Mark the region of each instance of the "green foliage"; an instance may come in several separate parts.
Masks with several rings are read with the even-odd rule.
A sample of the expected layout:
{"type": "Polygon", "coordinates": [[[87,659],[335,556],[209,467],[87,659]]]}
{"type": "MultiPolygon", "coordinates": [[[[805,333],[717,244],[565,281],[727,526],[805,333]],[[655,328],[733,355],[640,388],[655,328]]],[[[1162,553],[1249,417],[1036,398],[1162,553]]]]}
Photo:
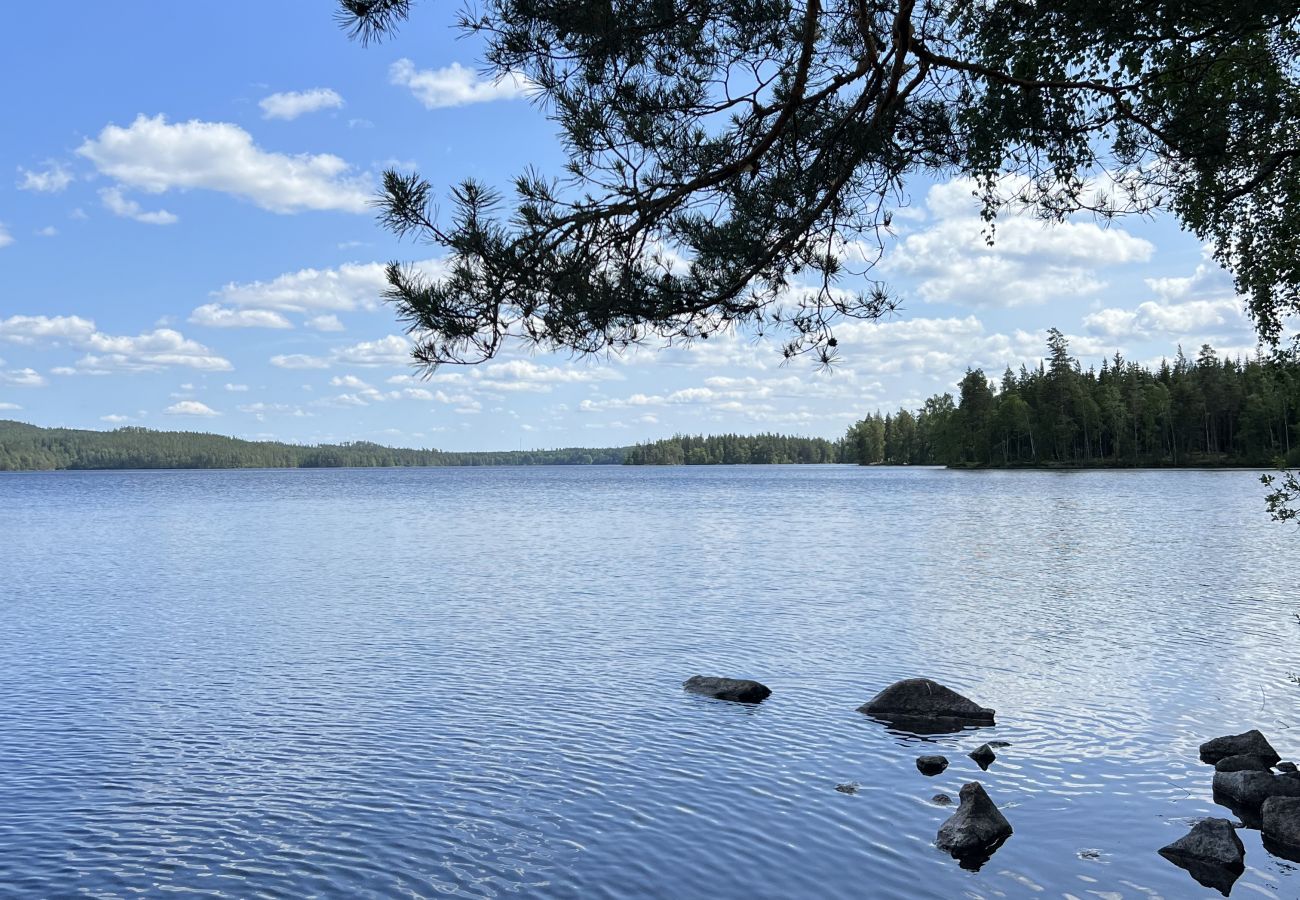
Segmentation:
{"type": "MultiPolygon", "coordinates": [[[[959,385],[959,403],[947,394],[931,398],[915,416],[904,409],[892,416],[871,415],[850,427],[843,441],[845,462],[966,466],[1009,466],[1264,465],[1300,463],[1300,363],[1292,353],[1246,360],[1221,359],[1206,345],[1192,363],[1179,351],[1176,361],[1153,371],[1115,356],[1098,370],[1082,371],[1059,330],[1050,330],[1046,364],[1035,370],[1005,371],[997,391],[980,369],[968,371],[959,385]],[[883,431],[883,453],[873,435],[883,431]]],[[[1269,497],[1275,514],[1289,512],[1288,504],[1300,500],[1295,476],[1288,476],[1269,497]]]]}
{"type": "MultiPolygon", "coordinates": [[[[1265,341],[1278,342],[1287,315],[1300,311],[1300,9],[1294,0],[1037,0],[866,0],[832,4],[767,0],[647,0],[640,2],[488,0],[461,14],[459,28],[483,41],[485,66],[494,77],[524,77],[560,133],[569,164],[559,179],[524,172],[507,195],[469,179],[450,189],[446,215],[437,215],[438,190],[414,173],[385,173],[380,217],[393,232],[440,246],[447,274],[433,281],[395,262],[388,270],[389,296],[417,340],[415,359],[428,365],[488,359],[513,340],[592,354],[647,340],[691,341],[738,325],[783,336],[787,355],[810,352],[827,362],[836,354],[832,323],[843,317],[877,318],[897,305],[884,284],[871,279],[908,179],[966,176],[976,185],[991,241],[999,212],[1021,207],[1049,221],[1087,210],[1104,219],[1168,207],[1233,273],[1265,341]],[[869,276],[860,294],[843,288],[849,274],[869,276]]],[[[1081,409],[1096,398],[1068,396],[1058,382],[1049,389],[1054,419],[1036,438],[1048,456],[1073,456],[1116,408],[1081,409]]],[[[346,29],[364,42],[385,38],[412,14],[412,0],[341,0],[338,14],[346,29]]],[[[955,439],[964,455],[978,454],[970,429],[955,439]]]]}
{"type": "Polygon", "coordinates": [[[786,436],[777,434],[742,435],[724,434],[709,436],[677,435],[669,439],[637,445],[627,449],[623,462],[633,465],[800,464],[834,463],[841,461],[841,446],[824,439],[786,436]]]}
{"type": "Polygon", "coordinates": [[[1300,502],[1300,480],[1294,472],[1285,472],[1278,476],[1266,474],[1261,476],[1261,483],[1274,489],[1265,497],[1268,511],[1275,521],[1282,522],[1300,520],[1300,511],[1296,507],[1300,502]]]}
{"type": "Polygon", "coordinates": [[[307,446],[272,442],[253,442],[212,434],[188,432],[162,432],[136,427],[121,428],[110,432],[42,428],[19,422],[0,420],[0,470],[202,468],[288,468],[613,464],[623,462],[624,448],[593,449],[575,448],[552,450],[485,452],[452,452],[391,448],[367,442],[307,446]]]}

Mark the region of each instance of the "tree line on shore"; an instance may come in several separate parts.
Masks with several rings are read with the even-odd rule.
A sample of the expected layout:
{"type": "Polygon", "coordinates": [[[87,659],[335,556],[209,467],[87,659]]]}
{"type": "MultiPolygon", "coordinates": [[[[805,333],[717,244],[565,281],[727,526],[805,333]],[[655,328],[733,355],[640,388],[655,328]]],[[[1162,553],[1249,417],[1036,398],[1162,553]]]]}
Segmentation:
{"type": "Polygon", "coordinates": [[[481,452],[451,452],[428,449],[392,448],[369,442],[311,445],[299,445],[266,441],[249,441],[208,433],[156,431],[139,427],[126,427],[106,432],[57,428],[43,428],[15,421],[0,421],[0,471],[71,469],[388,467],[593,464],[616,464],[623,461],[624,448],[571,448],[548,450],[481,452]]]}
{"type": "Polygon", "coordinates": [[[1292,353],[1246,359],[1220,358],[1210,345],[1203,345],[1194,361],[1180,351],[1172,362],[1165,360],[1154,370],[1116,355],[1097,368],[1082,369],[1059,330],[1049,330],[1048,357],[1036,368],[1007,369],[996,385],[981,369],[969,369],[959,384],[957,399],[947,393],[929,398],[919,410],[870,415],[851,426],[841,444],[841,461],[863,464],[927,464],[976,467],[1021,466],[1105,466],[1300,465],[1300,364],[1292,353]]]}

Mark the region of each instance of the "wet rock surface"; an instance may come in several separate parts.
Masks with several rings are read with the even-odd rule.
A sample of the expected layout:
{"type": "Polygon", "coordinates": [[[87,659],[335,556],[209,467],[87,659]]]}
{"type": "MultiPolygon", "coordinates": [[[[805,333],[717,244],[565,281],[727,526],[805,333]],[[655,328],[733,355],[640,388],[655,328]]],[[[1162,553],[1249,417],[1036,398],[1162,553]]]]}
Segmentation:
{"type": "Polygon", "coordinates": [[[941,755],[924,755],[917,758],[916,763],[916,767],[923,775],[930,776],[935,776],[945,771],[949,764],[947,758],[941,755]]]}
{"type": "Polygon", "coordinates": [[[996,754],[989,743],[985,743],[967,755],[978,764],[981,770],[987,770],[992,763],[996,760],[996,754]]]}
{"type": "Polygon", "coordinates": [[[1215,738],[1202,744],[1199,749],[1200,759],[1207,764],[1216,764],[1221,760],[1229,757],[1241,755],[1264,757],[1270,766],[1280,761],[1280,757],[1260,731],[1253,729],[1244,733],[1215,738]]]}
{"type": "Polygon", "coordinates": [[[979,782],[969,782],[960,789],[960,806],[940,828],[936,840],[936,846],[962,860],[963,864],[978,868],[1013,833],[1013,829],[979,782]]]}
{"type": "Polygon", "coordinates": [[[711,677],[696,675],[685,681],[682,686],[686,691],[724,700],[746,703],[758,703],[770,696],[771,690],[766,686],[756,681],[745,679],[737,679],[721,677],[711,677]]]}
{"type": "Polygon", "coordinates": [[[1265,757],[1253,755],[1235,755],[1221,759],[1214,764],[1216,772],[1251,771],[1268,771],[1271,765],[1265,757]]]}
{"type": "Polygon", "coordinates": [[[953,690],[930,679],[912,678],[891,684],[866,703],[859,707],[858,711],[898,728],[921,734],[950,733],[972,726],[994,725],[995,711],[980,705],[953,690]]]}
{"type": "Polygon", "coordinates": [[[1232,823],[1224,818],[1208,818],[1195,824],[1188,834],[1159,850],[1160,855],[1189,872],[1196,881],[1204,886],[1218,890],[1226,896],[1244,869],[1245,849],[1232,823]]]}

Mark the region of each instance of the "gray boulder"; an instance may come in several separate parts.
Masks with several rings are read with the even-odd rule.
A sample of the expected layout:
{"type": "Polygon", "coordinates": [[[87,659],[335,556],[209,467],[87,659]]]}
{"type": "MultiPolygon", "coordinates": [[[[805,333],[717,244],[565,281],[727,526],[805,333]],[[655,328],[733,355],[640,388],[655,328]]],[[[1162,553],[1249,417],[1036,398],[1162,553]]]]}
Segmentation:
{"type": "Polygon", "coordinates": [[[979,782],[969,782],[960,789],[960,806],[939,829],[935,845],[956,857],[986,857],[998,848],[1013,832],[1011,825],[998,809],[979,782]]]}
{"type": "Polygon", "coordinates": [[[978,764],[981,770],[987,770],[992,763],[996,758],[996,754],[989,743],[985,743],[967,755],[978,764]]]}
{"type": "Polygon", "coordinates": [[[1265,771],[1241,770],[1226,772],[1216,772],[1213,779],[1213,789],[1216,802],[1229,801],[1225,804],[1237,811],[1253,814],[1258,814],[1266,800],[1272,797],[1300,797],[1300,779],[1265,771]]]}
{"type": "Polygon", "coordinates": [[[1279,762],[1276,766],[1279,772],[1290,774],[1295,774],[1299,771],[1295,763],[1291,762],[1279,762]]]}
{"type": "Polygon", "coordinates": [[[1158,851],[1162,856],[1188,871],[1200,884],[1220,891],[1226,896],[1244,869],[1244,847],[1231,822],[1222,818],[1208,818],[1197,823],[1188,834],[1158,851]]]}
{"type": "Polygon", "coordinates": [[[930,776],[935,776],[945,771],[949,764],[947,758],[941,755],[924,755],[917,758],[916,763],[916,767],[923,775],[930,776]]]}
{"type": "Polygon", "coordinates": [[[931,798],[930,802],[936,805],[945,806],[950,805],[952,801],[951,797],[945,793],[937,793],[931,798]]]}
{"type": "Polygon", "coordinates": [[[771,689],[754,680],[702,676],[696,675],[684,682],[683,686],[686,691],[701,694],[719,699],[747,703],[759,703],[771,694],[771,689]]]}
{"type": "Polygon", "coordinates": [[[887,687],[866,703],[859,707],[858,711],[884,722],[915,733],[932,734],[958,731],[969,726],[993,725],[995,711],[981,706],[952,690],[930,679],[914,678],[897,682],[887,687]]]}
{"type": "Polygon", "coordinates": [[[1280,757],[1259,730],[1251,730],[1241,734],[1225,736],[1213,739],[1202,744],[1199,749],[1201,761],[1212,765],[1225,758],[1240,755],[1252,755],[1266,758],[1270,766],[1280,761],[1280,757]]]}
{"type": "Polygon", "coordinates": [[[1294,861],[1300,858],[1300,797],[1288,797],[1274,796],[1265,801],[1262,808],[1262,836],[1266,847],[1270,852],[1294,861]]]}
{"type": "Polygon", "coordinates": [[[1221,759],[1214,764],[1216,772],[1250,771],[1266,771],[1270,770],[1270,764],[1265,757],[1252,755],[1235,755],[1221,759]]]}

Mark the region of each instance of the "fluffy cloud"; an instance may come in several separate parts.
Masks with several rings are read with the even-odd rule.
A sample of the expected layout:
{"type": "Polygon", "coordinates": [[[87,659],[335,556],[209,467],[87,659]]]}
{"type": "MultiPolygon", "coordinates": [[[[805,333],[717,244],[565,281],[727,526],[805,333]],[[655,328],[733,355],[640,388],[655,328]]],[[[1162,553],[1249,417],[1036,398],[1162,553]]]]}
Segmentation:
{"type": "Polygon", "coordinates": [[[24,345],[72,346],[87,352],[74,368],[64,367],[55,370],[57,374],[70,374],[76,371],[103,374],[114,371],[130,372],[149,371],[178,366],[210,371],[230,370],[230,363],[204,346],[171,329],[161,328],[132,337],[109,335],[98,331],[93,321],[76,316],[13,316],[0,321],[0,339],[24,345]]]}
{"type": "Polygon", "coordinates": [[[44,387],[47,383],[46,379],[30,367],[18,370],[0,371],[0,385],[23,387],[44,387]]]}
{"type": "Polygon", "coordinates": [[[309,328],[323,332],[339,332],[345,329],[338,317],[333,314],[325,314],[311,317],[305,320],[305,325],[309,328]]]}
{"type": "Polygon", "coordinates": [[[16,411],[23,409],[20,405],[9,402],[0,402],[0,410],[5,411],[16,411]]]}
{"type": "Polygon", "coordinates": [[[144,211],[138,202],[125,198],[120,187],[103,188],[99,192],[103,205],[116,216],[130,219],[147,224],[166,225],[174,224],[179,221],[178,217],[166,210],[144,211]]]}
{"type": "Polygon", "coordinates": [[[263,118],[270,119],[292,120],[302,115],[326,109],[336,109],[344,106],[343,98],[334,90],[326,88],[315,88],[301,92],[283,92],[270,95],[258,102],[263,114],[263,118]]]}
{"type": "Polygon", "coordinates": [[[213,417],[221,414],[201,402],[192,400],[186,400],[174,404],[166,408],[163,412],[167,415],[180,416],[213,417]]]}
{"type": "Polygon", "coordinates": [[[293,327],[282,314],[269,310],[247,309],[233,310],[214,303],[201,306],[194,310],[189,319],[190,323],[207,327],[226,328],[262,328],[285,329],[293,327]]]}
{"type": "Polygon", "coordinates": [[[381,294],[387,286],[384,265],[379,263],[348,263],[333,269],[308,268],[283,274],[267,282],[230,283],[213,294],[222,302],[233,305],[291,312],[326,311],[349,311],[361,308],[376,308],[381,294]]]}
{"type": "Polygon", "coordinates": [[[13,243],[14,240],[3,223],[0,223],[0,249],[13,243]]]}
{"type": "Polygon", "coordinates": [[[1092,295],[1107,285],[1096,273],[1104,267],[1148,261],[1156,248],[1149,242],[1117,228],[1103,228],[1094,223],[1069,221],[1051,226],[1025,216],[1011,215],[998,219],[995,245],[988,246],[969,181],[961,179],[931,188],[927,196],[927,207],[935,221],[904,236],[885,258],[882,268],[887,272],[917,278],[917,293],[923,300],[978,306],[1010,307],[1041,303],[1051,299],[1092,295]]]}
{"type": "Polygon", "coordinates": [[[329,359],[322,357],[316,357],[304,354],[285,354],[271,357],[270,362],[273,366],[286,369],[322,369],[329,368],[330,364],[329,359]]]}
{"type": "Polygon", "coordinates": [[[525,96],[530,89],[530,82],[523,76],[508,74],[494,81],[482,80],[471,70],[457,63],[438,69],[417,69],[410,59],[402,58],[390,66],[390,82],[409,89],[419,102],[429,109],[455,107],[497,100],[507,100],[525,96]]]}
{"type": "Polygon", "coordinates": [[[73,180],[72,174],[64,164],[54,161],[46,161],[44,170],[34,172],[19,166],[18,170],[22,177],[17,183],[18,189],[23,190],[47,193],[59,193],[66,189],[73,180]]]}
{"type": "Polygon", "coordinates": [[[291,213],[306,210],[339,210],[358,213],[369,211],[370,183],[349,173],[351,167],[341,158],[328,154],[293,156],[260,149],[248,133],[235,124],[192,121],[170,124],[162,114],[151,118],[140,114],[128,128],[110,124],[94,139],[87,139],[76,152],[92,162],[100,172],[127,186],[156,194],[175,189],[209,189],[245,198],[272,212],[291,213]]]}
{"type": "Polygon", "coordinates": [[[118,424],[132,420],[130,416],[118,414],[109,414],[100,417],[100,420],[105,422],[118,424]]]}
{"type": "Polygon", "coordinates": [[[546,393],[551,391],[554,386],[562,384],[581,384],[624,379],[622,374],[606,367],[577,368],[573,367],[543,366],[527,360],[517,359],[484,364],[471,370],[470,374],[477,386],[487,390],[546,393]]]}

